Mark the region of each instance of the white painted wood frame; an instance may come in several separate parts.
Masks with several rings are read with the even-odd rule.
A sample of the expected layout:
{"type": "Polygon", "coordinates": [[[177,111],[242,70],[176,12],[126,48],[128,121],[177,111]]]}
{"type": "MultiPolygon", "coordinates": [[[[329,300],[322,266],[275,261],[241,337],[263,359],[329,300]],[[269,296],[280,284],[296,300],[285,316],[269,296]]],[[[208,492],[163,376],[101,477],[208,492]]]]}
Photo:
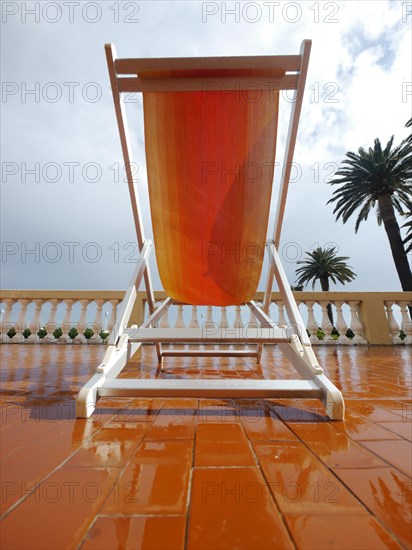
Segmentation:
{"type": "Polygon", "coordinates": [[[341,392],[325,376],[314,354],[296,303],[285,275],[277,250],[280,239],[310,53],[311,40],[303,40],[299,55],[247,57],[175,58],[141,59],[116,59],[115,47],[109,44],[105,48],[115,110],[140,254],[140,258],[118,313],[115,325],[110,335],[106,353],[95,374],[79,392],[76,405],[76,417],[85,418],[93,414],[98,398],[104,396],[150,397],[161,396],[200,397],[304,397],[321,399],[330,418],[340,420],[344,419],[344,404],[341,392]],[[294,98],[290,119],[272,243],[268,246],[269,266],[262,309],[253,302],[247,303],[260,324],[258,328],[236,329],[203,326],[199,329],[181,328],[157,328],[158,323],[169,307],[177,302],[168,297],[157,309],[155,305],[148,260],[151,242],[145,239],[138,190],[133,180],[131,148],[125,109],[122,94],[132,92],[183,91],[204,90],[205,80],[211,86],[226,90],[235,90],[253,81],[254,89],[271,90],[294,90],[294,98]],[[256,357],[259,363],[264,343],[277,344],[301,376],[301,380],[173,379],[116,379],[127,363],[142,343],[155,343],[159,364],[166,357],[256,357]],[[276,278],[291,324],[280,327],[271,320],[268,314],[274,278],[276,278]],[[139,327],[127,327],[139,285],[144,280],[150,317],[139,327]],[[201,72],[215,69],[275,69],[271,77],[219,77],[201,76],[201,72]],[[210,344],[258,344],[252,349],[162,349],[161,343],[210,344]],[[169,77],[170,70],[180,70],[180,77],[169,77]],[[192,70],[200,71],[200,76],[190,76],[192,70]],[[182,75],[183,71],[189,71],[188,77],[182,75]]]}

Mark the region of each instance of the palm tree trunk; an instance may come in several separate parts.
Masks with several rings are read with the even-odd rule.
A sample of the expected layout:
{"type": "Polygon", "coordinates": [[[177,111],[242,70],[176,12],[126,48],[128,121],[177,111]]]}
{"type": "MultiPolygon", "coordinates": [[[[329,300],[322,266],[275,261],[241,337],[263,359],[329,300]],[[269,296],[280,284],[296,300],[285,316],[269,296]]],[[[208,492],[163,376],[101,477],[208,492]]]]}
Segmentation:
{"type": "MultiPolygon", "coordinates": [[[[322,291],[328,292],[329,290],[329,278],[327,275],[324,277],[320,277],[320,282],[322,291]]],[[[332,327],[332,329],[334,325],[332,307],[330,303],[328,303],[327,307],[327,311],[328,317],[331,323],[332,327]]]]}
{"type": "Polygon", "coordinates": [[[403,291],[412,291],[412,274],[411,270],[402,240],[398,223],[396,219],[391,195],[389,193],[378,196],[379,209],[389,241],[393,258],[403,291]]]}

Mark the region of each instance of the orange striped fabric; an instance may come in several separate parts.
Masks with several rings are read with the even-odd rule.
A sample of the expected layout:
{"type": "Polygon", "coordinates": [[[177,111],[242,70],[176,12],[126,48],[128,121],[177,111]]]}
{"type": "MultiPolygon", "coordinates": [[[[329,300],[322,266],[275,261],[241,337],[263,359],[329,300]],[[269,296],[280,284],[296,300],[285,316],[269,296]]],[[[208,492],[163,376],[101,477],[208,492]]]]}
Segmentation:
{"type": "Polygon", "coordinates": [[[145,141],[150,203],[157,263],[161,280],[165,290],[170,297],[188,304],[225,306],[239,304],[252,299],[256,291],[261,273],[270,205],[275,154],[278,111],[278,92],[251,90],[240,92],[148,92],[143,94],[145,141]]]}

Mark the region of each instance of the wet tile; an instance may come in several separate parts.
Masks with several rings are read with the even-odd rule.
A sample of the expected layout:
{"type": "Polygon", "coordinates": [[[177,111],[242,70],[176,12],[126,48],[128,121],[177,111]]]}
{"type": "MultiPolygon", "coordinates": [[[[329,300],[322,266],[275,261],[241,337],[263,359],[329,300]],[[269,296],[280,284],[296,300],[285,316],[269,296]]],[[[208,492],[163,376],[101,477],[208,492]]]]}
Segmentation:
{"type": "Polygon", "coordinates": [[[380,524],[377,520],[370,516],[364,515],[338,515],[320,515],[289,516],[287,521],[293,537],[299,550],[324,550],[328,549],[343,550],[378,550],[401,549],[401,547],[380,524]]]}
{"type": "Polygon", "coordinates": [[[125,517],[98,517],[96,521],[90,529],[84,542],[81,547],[81,550],[101,550],[104,548],[115,548],[133,550],[184,550],[185,522],[185,517],[147,517],[127,516],[125,517]]]}
{"type": "Polygon", "coordinates": [[[411,544],[412,504],[412,482],[410,478],[391,468],[360,470],[353,469],[336,469],[336,474],[342,481],[389,530],[407,547],[411,544]]]}
{"type": "Polygon", "coordinates": [[[28,445],[15,453],[0,463],[0,470],[3,487],[3,493],[0,506],[1,514],[7,510],[16,502],[25,496],[25,494],[51,472],[64,463],[80,446],[80,442],[62,441],[57,444],[48,437],[44,437],[28,445]]]}
{"type": "Polygon", "coordinates": [[[187,496],[192,460],[192,442],[184,440],[173,440],[168,441],[143,441],[122,473],[110,494],[102,510],[103,514],[184,514],[186,510],[187,496]]]}
{"type": "Polygon", "coordinates": [[[288,514],[305,513],[309,514],[318,513],[361,513],[363,508],[343,485],[301,442],[273,441],[269,442],[254,442],[253,446],[270,489],[274,495],[282,513],[288,514]]]}
{"type": "Polygon", "coordinates": [[[11,425],[1,433],[1,458],[3,459],[17,451],[45,434],[56,427],[56,422],[46,421],[27,420],[24,418],[17,423],[11,425]]]}
{"type": "Polygon", "coordinates": [[[385,429],[389,430],[395,434],[411,441],[412,441],[412,421],[404,421],[402,422],[386,422],[382,425],[386,428],[385,429]]]}
{"type": "Polygon", "coordinates": [[[196,433],[195,456],[195,467],[226,466],[257,466],[248,441],[240,425],[235,423],[198,423],[196,433]]]}
{"type": "Polygon", "coordinates": [[[253,411],[248,410],[247,413],[241,416],[241,421],[247,436],[250,440],[292,440],[296,439],[296,436],[288,426],[283,422],[272,412],[261,410],[256,410],[256,416],[253,411]]]}
{"type": "Polygon", "coordinates": [[[314,411],[313,407],[306,406],[303,400],[285,400],[278,400],[272,401],[272,410],[285,422],[290,423],[301,422],[299,423],[310,422],[310,423],[317,422],[328,422],[329,420],[320,402],[317,403],[317,407],[314,411]]]}
{"type": "Polygon", "coordinates": [[[115,470],[105,469],[63,468],[57,471],[44,482],[23,502],[7,515],[2,522],[1,535],[1,548],[20,550],[24,549],[53,550],[64,548],[75,548],[79,544],[107,495],[111,485],[119,473],[115,470]]]}
{"type": "Polygon", "coordinates": [[[198,410],[198,414],[197,416],[198,422],[209,422],[213,423],[220,422],[234,422],[239,421],[239,417],[238,412],[234,405],[233,401],[230,399],[225,400],[219,399],[199,399],[198,410]]]}
{"type": "Polygon", "coordinates": [[[357,400],[345,399],[345,403],[349,411],[354,412],[370,420],[380,422],[393,421],[397,421],[401,420],[402,413],[401,409],[391,410],[381,404],[377,404],[369,400],[357,400]]]}
{"type": "Polygon", "coordinates": [[[344,423],[339,421],[333,423],[333,426],[345,433],[352,439],[359,441],[368,440],[399,439],[399,437],[394,433],[387,430],[387,423],[380,425],[354,413],[346,412],[344,423]]]}
{"type": "Polygon", "coordinates": [[[106,398],[101,404],[102,410],[106,408],[112,408],[114,411],[114,416],[113,420],[123,422],[127,421],[136,422],[142,421],[143,422],[150,422],[154,420],[164,404],[164,399],[140,399],[124,400],[117,404],[115,399],[110,399],[106,398]]]}
{"type": "Polygon", "coordinates": [[[167,400],[164,404],[161,410],[152,424],[146,436],[146,440],[179,439],[193,439],[195,430],[197,410],[197,404],[196,400],[191,399],[189,400],[167,400]]]}
{"type": "Polygon", "coordinates": [[[66,464],[67,467],[120,467],[125,465],[133,453],[146,432],[148,427],[146,423],[141,422],[137,423],[129,422],[110,422],[102,429],[88,442],[83,445],[66,464]]]}
{"type": "Polygon", "coordinates": [[[235,548],[241,550],[266,550],[270,548],[288,549],[293,548],[280,515],[266,485],[257,468],[200,468],[194,470],[193,476],[191,501],[189,513],[188,536],[187,547],[192,550],[209,549],[213,550],[235,548]]]}
{"type": "Polygon", "coordinates": [[[412,447],[409,441],[404,440],[400,440],[395,443],[388,441],[373,441],[363,442],[362,444],[385,461],[407,475],[412,477],[412,447]]]}
{"type": "Polygon", "coordinates": [[[7,401],[2,401],[0,404],[0,430],[2,431],[10,426],[17,424],[23,421],[27,418],[26,408],[24,407],[24,403],[19,403],[7,401]]]}
{"type": "Polygon", "coordinates": [[[328,466],[332,468],[345,467],[350,467],[363,468],[385,466],[377,457],[352,440],[344,433],[334,427],[334,423],[311,424],[307,423],[301,424],[294,423],[289,425],[295,434],[306,443],[313,452],[328,466]]]}

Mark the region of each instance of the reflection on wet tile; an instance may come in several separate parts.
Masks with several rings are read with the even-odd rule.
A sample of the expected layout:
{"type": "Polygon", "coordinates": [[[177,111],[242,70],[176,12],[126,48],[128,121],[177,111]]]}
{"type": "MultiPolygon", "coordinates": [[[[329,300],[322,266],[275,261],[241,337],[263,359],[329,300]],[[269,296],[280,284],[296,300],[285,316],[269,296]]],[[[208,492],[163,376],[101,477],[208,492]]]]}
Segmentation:
{"type": "Polygon", "coordinates": [[[172,400],[166,400],[161,410],[152,424],[146,436],[146,440],[165,439],[193,439],[195,430],[197,410],[197,401],[192,399],[176,399],[172,400]]]}
{"type": "Polygon", "coordinates": [[[400,541],[407,547],[411,545],[412,501],[412,483],[411,479],[397,471],[389,468],[363,470],[349,469],[338,469],[335,473],[345,484],[385,526],[391,530],[400,541]]]}
{"type": "Polygon", "coordinates": [[[339,430],[335,428],[333,423],[315,424],[300,424],[294,423],[290,425],[295,434],[306,443],[313,452],[328,466],[333,468],[344,467],[348,467],[367,468],[375,466],[384,466],[382,461],[352,440],[339,430]]]}
{"type": "Polygon", "coordinates": [[[383,425],[379,425],[366,419],[366,418],[347,411],[346,413],[344,422],[333,422],[334,426],[348,435],[353,439],[358,441],[367,440],[398,439],[400,437],[388,430],[388,423],[384,423],[383,425]]]}
{"type": "MultiPolygon", "coordinates": [[[[320,401],[312,399],[198,399],[100,398],[95,412],[89,420],[74,420],[74,396],[95,370],[104,353],[104,346],[24,346],[0,345],[0,354],[8,360],[0,375],[5,384],[0,398],[2,435],[6,434],[4,452],[11,453],[2,463],[2,509],[5,513],[4,548],[77,548],[84,541],[83,548],[143,548],[160,549],[184,547],[185,524],[190,538],[186,548],[265,548],[368,549],[397,547],[397,541],[408,547],[412,479],[407,477],[409,434],[412,419],[410,353],[406,347],[319,347],[314,350],[326,372],[344,391],[348,414],[345,422],[330,422],[320,401]],[[68,492],[56,501],[58,489],[68,492]],[[24,502],[27,492],[34,489],[38,490],[24,502]]],[[[126,368],[121,377],[142,378],[238,377],[295,379],[296,375],[277,347],[265,347],[261,366],[254,359],[168,358],[160,372],[153,346],[143,346],[126,368]]]]}
{"type": "Polygon", "coordinates": [[[253,446],[270,488],[282,512],[286,514],[305,513],[311,514],[316,513],[361,513],[363,509],[350,493],[341,485],[333,474],[307,449],[303,443],[296,441],[272,441],[270,442],[254,442],[253,446]]]}
{"type": "Polygon", "coordinates": [[[374,441],[362,442],[363,445],[372,451],[382,459],[409,476],[412,476],[412,447],[409,441],[403,440],[396,441],[396,448],[393,442],[389,441],[374,441]]]}
{"type": "Polygon", "coordinates": [[[402,414],[401,409],[395,409],[391,410],[375,401],[375,402],[368,400],[358,400],[346,399],[345,402],[349,411],[354,412],[370,420],[379,422],[396,421],[402,420],[402,414]]]}
{"type": "Polygon", "coordinates": [[[111,492],[103,510],[104,514],[112,513],[133,514],[184,514],[186,505],[192,455],[192,441],[181,440],[177,441],[148,441],[141,444],[111,492]]]}
{"type": "Polygon", "coordinates": [[[293,548],[279,513],[268,489],[257,468],[195,468],[193,473],[191,503],[189,513],[188,546],[191,550],[203,549],[224,550],[235,548],[249,550],[285,549],[293,548]]]}
{"type": "Polygon", "coordinates": [[[84,444],[66,464],[69,467],[119,467],[124,466],[147,431],[147,423],[119,422],[110,422],[102,429],[88,442],[84,444]]]}
{"type": "Polygon", "coordinates": [[[185,517],[147,517],[127,516],[125,517],[98,517],[82,545],[81,550],[123,549],[132,550],[184,550],[185,517]]]}
{"type": "Polygon", "coordinates": [[[43,483],[3,520],[1,531],[1,548],[21,550],[29,548],[43,550],[54,550],[62,548],[75,548],[79,544],[92,520],[104,501],[111,485],[115,480],[118,474],[117,470],[87,468],[61,468],[43,483]]]}
{"type": "Polygon", "coordinates": [[[302,550],[324,550],[328,549],[345,550],[376,550],[401,549],[401,547],[380,524],[377,520],[370,516],[364,515],[320,515],[288,516],[287,522],[298,548],[302,550]]]}
{"type": "Polygon", "coordinates": [[[206,466],[255,466],[256,464],[247,439],[240,425],[233,423],[198,423],[196,433],[195,462],[195,467],[206,466]]]}
{"type": "Polygon", "coordinates": [[[389,430],[395,434],[402,437],[412,441],[412,423],[411,419],[406,421],[396,422],[385,422],[384,425],[385,429],[389,430]]]}

